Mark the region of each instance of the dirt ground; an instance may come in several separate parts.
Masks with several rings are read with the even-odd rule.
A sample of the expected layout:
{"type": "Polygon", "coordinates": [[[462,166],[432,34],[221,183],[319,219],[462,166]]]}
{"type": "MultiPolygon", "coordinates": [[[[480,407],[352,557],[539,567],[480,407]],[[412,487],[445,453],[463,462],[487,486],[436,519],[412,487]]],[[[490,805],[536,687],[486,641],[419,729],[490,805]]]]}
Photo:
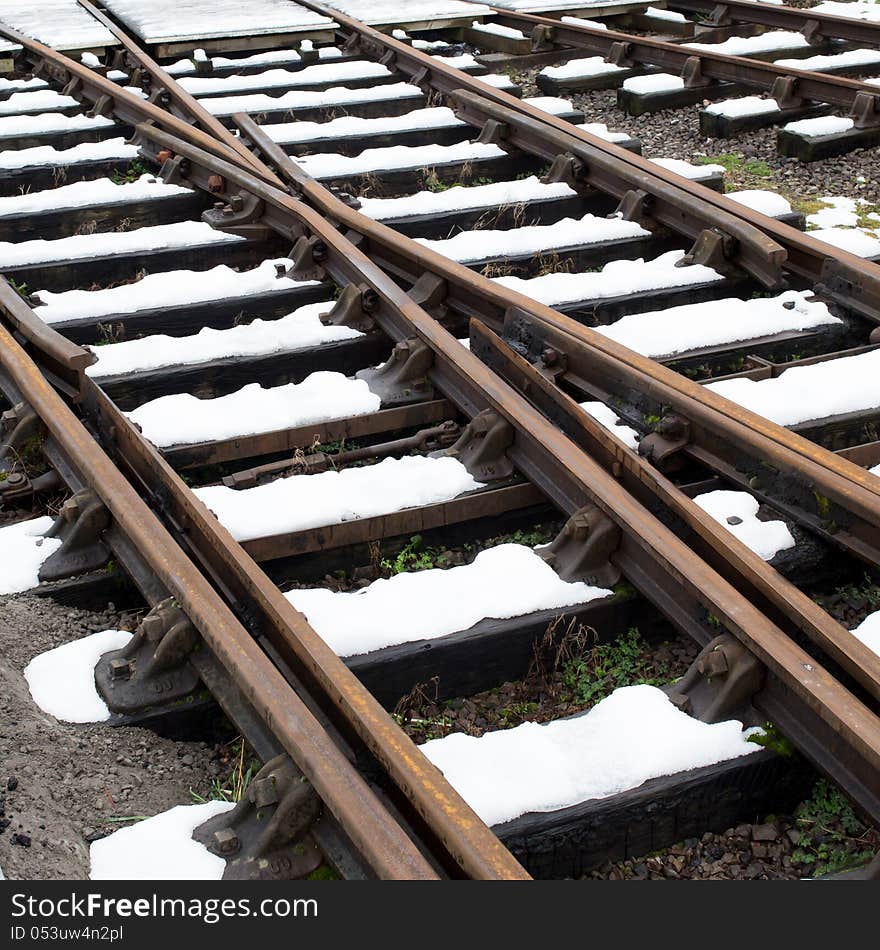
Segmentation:
{"type": "Polygon", "coordinates": [[[0,868],[9,879],[86,879],[89,871],[89,841],[125,825],[132,816],[150,816],[178,804],[193,804],[193,793],[207,796],[213,779],[225,772],[224,747],[213,743],[170,741],[144,729],[60,723],[33,704],[22,670],[36,654],[96,631],[127,625],[111,603],[103,613],[67,607],[29,594],[0,598],[0,868]]]}

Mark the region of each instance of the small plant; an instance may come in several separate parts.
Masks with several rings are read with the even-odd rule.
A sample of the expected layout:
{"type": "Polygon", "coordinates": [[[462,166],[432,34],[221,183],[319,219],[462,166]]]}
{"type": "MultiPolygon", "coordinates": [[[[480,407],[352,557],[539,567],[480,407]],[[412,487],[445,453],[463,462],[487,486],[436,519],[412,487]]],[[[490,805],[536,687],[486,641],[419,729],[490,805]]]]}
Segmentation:
{"type": "Polygon", "coordinates": [[[117,169],[111,174],[111,179],[115,184],[120,185],[132,183],[138,181],[143,175],[148,173],[149,169],[144,164],[138,160],[133,160],[124,171],[117,169]]]}
{"type": "Polygon", "coordinates": [[[8,283],[17,294],[23,299],[27,301],[29,294],[29,289],[26,282],[19,282],[11,278],[7,278],[8,283]]]}
{"type": "Polygon", "coordinates": [[[423,537],[419,535],[414,535],[395,557],[390,559],[382,559],[380,563],[382,569],[393,576],[401,573],[424,570],[445,566],[446,562],[439,548],[425,547],[423,537]]]}
{"type": "Polygon", "coordinates": [[[803,865],[814,877],[835,872],[871,859],[873,851],[863,847],[867,828],[858,818],[848,800],[824,778],[816,782],[810,798],[799,806],[795,814],[795,818],[800,835],[792,859],[793,863],[803,865]]]}
{"type": "Polygon", "coordinates": [[[750,734],[748,741],[768,749],[786,758],[792,757],[796,751],[793,745],[771,722],[766,722],[761,726],[762,732],[750,734]]]}
{"type": "Polygon", "coordinates": [[[256,762],[252,760],[246,764],[245,744],[243,739],[236,739],[230,746],[233,765],[231,770],[224,778],[216,777],[212,780],[208,795],[203,796],[190,788],[190,794],[196,803],[201,804],[211,801],[238,802],[242,797],[248,786],[257,767],[256,762]]]}
{"type": "Polygon", "coordinates": [[[647,645],[637,628],[631,628],[611,643],[595,645],[581,656],[567,663],[563,669],[563,680],[566,686],[572,690],[576,699],[583,703],[595,703],[609,695],[616,689],[638,683],[660,685],[668,681],[671,675],[668,666],[664,663],[654,661],[647,653],[647,645]]]}

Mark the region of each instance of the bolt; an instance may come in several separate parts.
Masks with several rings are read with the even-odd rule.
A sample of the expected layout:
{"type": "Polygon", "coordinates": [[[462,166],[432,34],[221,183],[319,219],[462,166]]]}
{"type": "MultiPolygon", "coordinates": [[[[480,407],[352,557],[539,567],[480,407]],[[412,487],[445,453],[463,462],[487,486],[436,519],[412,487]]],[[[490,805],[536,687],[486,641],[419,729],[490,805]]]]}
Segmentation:
{"type": "Polygon", "coordinates": [[[134,665],[132,661],[118,658],[110,660],[108,665],[110,676],[112,680],[126,680],[130,679],[134,671],[134,665]]]}
{"type": "Polygon", "coordinates": [[[238,851],[241,845],[238,837],[234,830],[225,828],[215,831],[213,835],[215,850],[221,854],[230,854],[238,851]]]}

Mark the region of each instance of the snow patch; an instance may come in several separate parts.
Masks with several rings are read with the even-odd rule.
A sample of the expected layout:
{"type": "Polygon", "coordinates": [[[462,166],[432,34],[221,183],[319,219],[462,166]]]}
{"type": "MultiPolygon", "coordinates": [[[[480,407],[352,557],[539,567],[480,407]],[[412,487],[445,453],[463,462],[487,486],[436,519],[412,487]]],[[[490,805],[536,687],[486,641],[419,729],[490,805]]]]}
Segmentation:
{"type": "Polygon", "coordinates": [[[192,839],[192,832],[204,822],[233,808],[234,802],[209,801],[201,804],[176,806],[167,811],[120,829],[105,837],[91,843],[89,879],[97,880],[221,880],[227,862],[221,857],[213,854],[202,844],[192,839]]]}
{"type": "Polygon", "coordinates": [[[210,399],[204,399],[185,393],[164,396],[143,404],[127,415],[140,427],[144,435],[158,447],[223,440],[371,413],[380,409],[381,399],[372,393],[364,380],[348,378],[337,372],[320,371],[311,374],[300,383],[264,388],[258,383],[249,384],[234,393],[210,399]]]}
{"type": "Polygon", "coordinates": [[[505,151],[496,145],[476,142],[462,142],[451,145],[395,146],[368,149],[355,156],[345,156],[332,153],[322,153],[296,158],[295,161],[317,180],[345,177],[383,170],[396,170],[425,168],[452,163],[496,158],[506,155],[505,151]]]}
{"type": "Polygon", "coordinates": [[[776,99],[765,99],[758,96],[749,96],[735,99],[730,99],[720,102],[712,103],[703,110],[710,114],[719,115],[729,118],[737,118],[747,116],[770,114],[779,111],[780,107],[776,99]]]}
{"type": "Polygon", "coordinates": [[[77,182],[56,188],[25,194],[0,197],[0,217],[86,207],[94,207],[125,202],[137,202],[191,193],[189,189],[176,185],[169,185],[151,175],[144,175],[136,182],[117,184],[109,178],[77,182]]]}
{"type": "Polygon", "coordinates": [[[623,89],[629,92],[640,95],[675,91],[684,89],[684,81],[681,77],[663,73],[657,73],[631,77],[623,81],[623,89]]]}
{"type": "Polygon", "coordinates": [[[746,56],[778,50],[806,48],[809,44],[803,35],[798,32],[776,30],[763,33],[755,36],[745,37],[734,36],[720,43],[702,43],[696,42],[684,43],[682,47],[713,53],[737,56],[746,56]]]}
{"type": "Polygon", "coordinates": [[[506,619],[544,610],[562,609],[610,596],[613,592],[580,582],[568,583],[559,578],[555,571],[531,548],[516,544],[504,544],[480,552],[471,564],[449,568],[400,573],[388,579],[380,579],[355,592],[335,592],[322,588],[292,590],[284,595],[298,609],[330,647],[341,656],[359,655],[401,643],[433,639],[467,629],[487,618],[506,619]],[[424,610],[428,604],[442,605],[442,609],[424,610]]]}
{"type": "Polygon", "coordinates": [[[576,79],[609,74],[624,71],[623,68],[607,62],[600,56],[594,56],[570,60],[558,66],[546,66],[539,73],[551,79],[558,80],[576,79]]]}
{"type": "Polygon", "coordinates": [[[725,197],[770,217],[778,217],[791,213],[792,209],[790,204],[783,196],[771,191],[759,189],[749,189],[740,191],[727,192],[725,197]]]}
{"type": "Polygon", "coordinates": [[[789,122],[784,126],[784,130],[789,132],[807,137],[817,137],[838,134],[851,130],[854,126],[854,122],[851,118],[832,115],[789,122]]]}
{"type": "Polygon", "coordinates": [[[350,88],[342,86],[331,87],[324,90],[293,90],[277,97],[263,93],[200,99],[200,105],[213,115],[224,116],[242,111],[255,113],[314,108],[331,108],[343,107],[365,102],[379,102],[394,101],[407,98],[418,99],[424,95],[418,87],[407,83],[383,84],[373,88],[350,88]]]}
{"type": "Polygon", "coordinates": [[[35,703],[45,712],[62,721],[76,723],[100,722],[108,720],[112,714],[96,689],[94,671],[101,656],[109,652],[121,649],[127,645],[134,635],[129,631],[103,630],[37,655],[25,668],[24,675],[35,703]]]}
{"type": "Polygon", "coordinates": [[[57,149],[53,146],[47,145],[31,147],[26,149],[10,149],[0,151],[0,169],[11,170],[44,165],[57,166],[64,166],[94,161],[136,159],[139,154],[139,148],[134,145],[129,145],[123,137],[92,143],[82,143],[67,149],[57,149]]]}
{"type": "Polygon", "coordinates": [[[796,543],[785,522],[760,520],[757,516],[760,506],[758,501],[747,492],[724,490],[717,490],[696,496],[694,502],[714,519],[765,561],[770,561],[780,551],[792,548],[796,543]]]}
{"type": "Polygon", "coordinates": [[[662,690],[645,684],[620,688],[584,714],[543,724],[532,722],[474,737],[459,733],[425,743],[420,748],[486,823],[494,826],[530,812],[550,812],[588,800],[605,798],[638,786],[652,778],[706,766],[759,751],[760,746],[747,740],[755,730],[743,730],[742,723],[734,720],[712,724],[702,723],[676,708],[662,690]]]}
{"type": "Polygon", "coordinates": [[[580,407],[593,418],[612,433],[629,448],[637,449],[640,436],[636,430],[620,422],[617,413],[600,401],[587,401],[579,403],[580,407]]]}
{"type": "Polygon", "coordinates": [[[236,490],[222,486],[211,486],[195,489],[194,493],[207,505],[237,540],[243,541],[388,514],[408,508],[433,504],[453,499],[459,495],[482,487],[459,461],[451,457],[432,458],[419,456],[409,456],[398,459],[389,458],[372,465],[310,475],[294,475],[252,488],[236,490]]]}
{"type": "Polygon", "coordinates": [[[855,637],[876,653],[880,654],[880,611],[875,611],[864,618],[862,622],[855,628],[851,632],[855,637]]]}
{"type": "Polygon", "coordinates": [[[0,528],[0,595],[19,593],[39,585],[39,571],[43,563],[62,546],[62,540],[58,538],[44,538],[45,533],[50,530],[54,522],[51,517],[47,516],[13,524],[0,528]]]}
{"type": "Polygon", "coordinates": [[[205,77],[197,76],[180,78],[179,85],[194,96],[216,96],[258,89],[299,87],[330,82],[385,78],[391,75],[390,69],[380,64],[364,60],[349,60],[342,62],[319,63],[297,70],[272,69],[257,73],[205,77]]]}

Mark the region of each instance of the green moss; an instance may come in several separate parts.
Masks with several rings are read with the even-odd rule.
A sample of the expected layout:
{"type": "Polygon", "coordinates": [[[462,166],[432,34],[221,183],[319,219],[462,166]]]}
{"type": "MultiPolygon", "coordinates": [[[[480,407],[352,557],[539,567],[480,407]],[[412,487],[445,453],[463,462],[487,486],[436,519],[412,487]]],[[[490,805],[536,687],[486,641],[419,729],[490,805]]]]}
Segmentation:
{"type": "Polygon", "coordinates": [[[307,880],[341,880],[341,876],[332,868],[328,865],[322,865],[308,875],[307,880]]]}
{"type": "Polygon", "coordinates": [[[770,750],[786,758],[792,757],[795,752],[795,747],[771,722],[765,722],[762,727],[763,733],[749,735],[748,741],[770,750]]]}

